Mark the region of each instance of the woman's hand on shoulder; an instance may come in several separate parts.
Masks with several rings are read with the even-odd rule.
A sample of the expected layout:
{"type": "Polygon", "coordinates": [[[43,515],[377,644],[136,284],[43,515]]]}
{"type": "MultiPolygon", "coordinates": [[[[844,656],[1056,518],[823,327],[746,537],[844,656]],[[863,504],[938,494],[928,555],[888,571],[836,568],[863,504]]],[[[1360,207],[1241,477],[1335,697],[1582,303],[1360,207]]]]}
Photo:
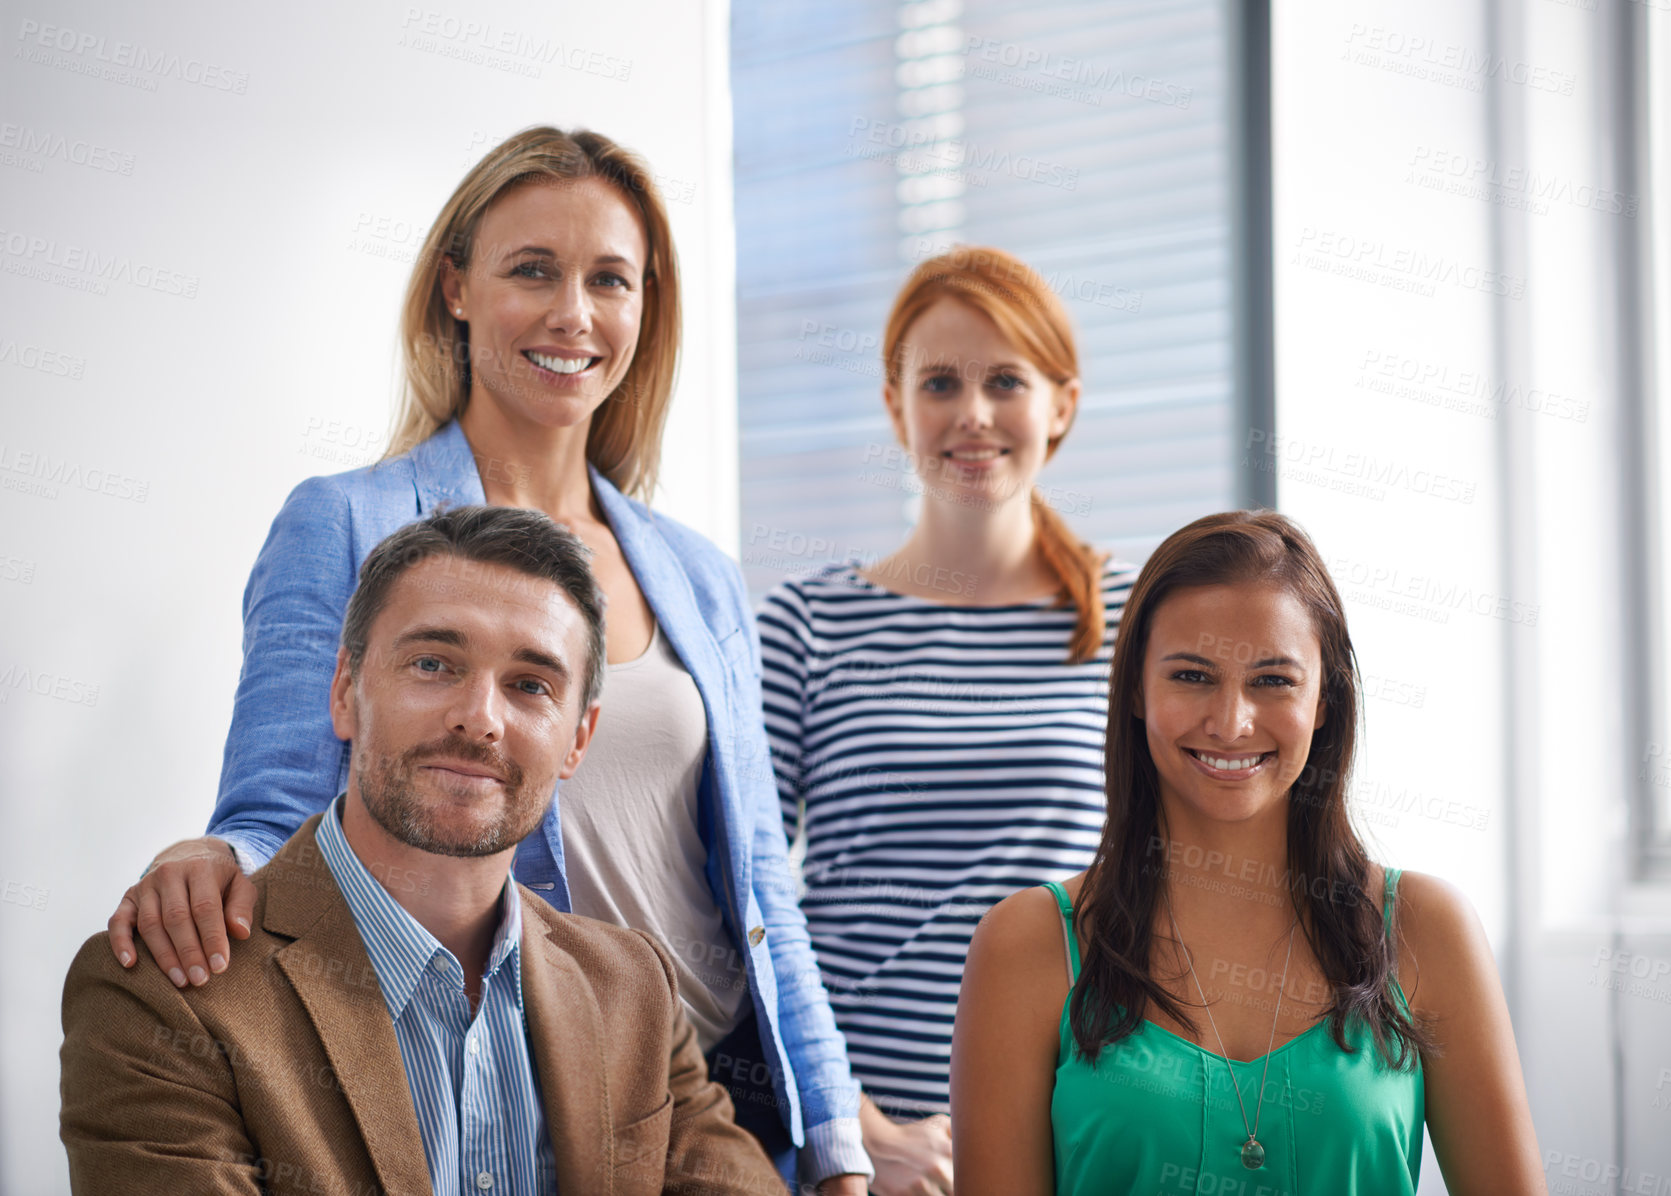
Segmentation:
{"type": "Polygon", "coordinates": [[[1411,1007],[1435,1042],[1435,1049],[1422,1056],[1428,1129],[1449,1191],[1455,1196],[1472,1196],[1476,1193],[1545,1193],[1546,1186],[1511,1022],[1491,947],[1477,913],[1458,887],[1431,875],[1405,872],[1399,882],[1395,923],[1400,933],[1400,972],[1411,1007]]]}
{"type": "Polygon", "coordinates": [[[1036,888],[1015,893],[988,911],[975,932],[965,965],[955,1021],[951,1065],[952,1140],[960,1196],[994,1193],[1015,1196],[1049,1193],[1053,1182],[1053,1146],[1050,1111],[1059,1044],[1060,1014],[1070,981],[1060,914],[1048,889],[1036,888]]]}
{"type": "Polygon", "coordinates": [[[229,935],[242,939],[249,937],[256,895],[255,885],[242,872],[227,841],[209,836],[177,843],[158,855],[140,881],[128,889],[108,923],[110,948],[124,967],[132,967],[139,959],[132,936],[137,929],[156,963],[178,987],[206,984],[209,974],[224,971],[229,957],[229,935]]]}

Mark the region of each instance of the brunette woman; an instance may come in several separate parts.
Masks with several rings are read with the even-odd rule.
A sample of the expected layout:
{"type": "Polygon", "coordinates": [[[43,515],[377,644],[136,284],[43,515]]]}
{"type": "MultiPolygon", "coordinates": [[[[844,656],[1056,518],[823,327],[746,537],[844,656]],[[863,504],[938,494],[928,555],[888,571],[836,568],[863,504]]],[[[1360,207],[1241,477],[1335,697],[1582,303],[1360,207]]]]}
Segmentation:
{"type": "Polygon", "coordinates": [[[1275,512],[1231,512],[1193,522],[1160,544],[1133,586],[1115,651],[1107,728],[1107,820],[1095,862],[1077,877],[1018,893],[993,909],[973,937],[958,1010],[951,1072],[956,1158],[968,1193],[1283,1193],[1298,1196],[1411,1196],[1417,1189],[1424,1123],[1453,1195],[1544,1193],[1540,1159],[1504,998],[1486,938],[1466,899],[1439,879],[1374,863],[1351,827],[1346,806],[1360,699],[1358,672],[1338,593],[1309,538],[1275,512]]]}

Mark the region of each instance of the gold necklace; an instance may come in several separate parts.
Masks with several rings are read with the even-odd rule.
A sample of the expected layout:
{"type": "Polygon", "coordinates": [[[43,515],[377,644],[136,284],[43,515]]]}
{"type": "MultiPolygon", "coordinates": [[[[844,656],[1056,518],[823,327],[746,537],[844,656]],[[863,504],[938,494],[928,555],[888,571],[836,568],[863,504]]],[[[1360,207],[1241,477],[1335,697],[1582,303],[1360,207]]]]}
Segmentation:
{"type": "Polygon", "coordinates": [[[1261,1078],[1258,1101],[1253,1122],[1249,1125],[1240,1088],[1198,977],[1193,967],[1192,954],[1183,940],[1171,907],[1169,893],[1166,900],[1168,916],[1177,941],[1184,954],[1187,966],[1219,1045],[1219,1052],[1225,1062],[1248,1137],[1240,1149],[1240,1159],[1245,1168],[1252,1170],[1263,1167],[1266,1152],[1257,1135],[1271,1050],[1292,953],[1293,937],[1298,924],[1298,918],[1291,924],[1285,961],[1261,1078]]]}

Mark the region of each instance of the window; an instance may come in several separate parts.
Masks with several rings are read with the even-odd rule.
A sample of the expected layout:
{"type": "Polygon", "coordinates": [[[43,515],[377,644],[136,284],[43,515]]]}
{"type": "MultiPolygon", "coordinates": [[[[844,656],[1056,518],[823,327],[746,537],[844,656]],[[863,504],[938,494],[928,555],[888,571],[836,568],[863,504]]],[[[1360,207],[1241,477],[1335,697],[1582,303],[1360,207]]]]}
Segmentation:
{"type": "Polygon", "coordinates": [[[1640,124],[1633,132],[1642,194],[1638,220],[1629,222],[1626,234],[1640,238],[1629,257],[1640,264],[1641,408],[1640,506],[1645,515],[1641,606],[1650,666],[1639,694],[1642,709],[1637,729],[1642,740],[1639,815],[1642,833],[1634,836],[1643,853],[1639,870],[1649,876],[1671,880],[1671,420],[1671,227],[1665,205],[1671,194],[1671,13],[1663,5],[1631,5],[1632,43],[1639,48],[1634,60],[1636,79],[1635,107],[1640,124]]]}
{"type": "Polygon", "coordinates": [[[833,557],[886,555],[902,540],[914,512],[913,481],[882,410],[879,339],[891,300],[913,264],[955,243],[999,246],[1030,262],[1063,298],[1077,329],[1085,389],[1076,425],[1040,481],[1047,495],[1085,539],[1138,561],[1166,534],[1201,514],[1270,499],[1268,480],[1241,468],[1241,454],[1254,403],[1235,317],[1245,280],[1242,161],[1241,145],[1242,7],[1211,0],[1019,5],[987,0],[917,0],[820,6],[735,0],[733,11],[742,562],[753,593],[833,557]]]}

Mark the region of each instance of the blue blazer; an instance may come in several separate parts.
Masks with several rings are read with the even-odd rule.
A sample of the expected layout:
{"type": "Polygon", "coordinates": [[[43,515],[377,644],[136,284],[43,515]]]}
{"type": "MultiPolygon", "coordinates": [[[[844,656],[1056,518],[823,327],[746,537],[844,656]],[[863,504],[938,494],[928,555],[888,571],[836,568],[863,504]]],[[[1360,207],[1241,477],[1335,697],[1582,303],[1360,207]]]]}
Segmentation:
{"type": "MultiPolygon", "coordinates": [[[[699,828],[708,851],[707,880],[746,967],[751,996],[784,1125],[802,1151],[801,1174],[814,1180],[845,1171],[868,1171],[859,1133],[858,1090],[817,968],[792,874],[762,715],[759,644],[741,575],[735,563],[701,535],[623,495],[594,469],[590,483],[639,587],[704,700],[710,741],[699,793],[699,828]]],[[[328,694],[347,606],[363,560],[385,536],[439,506],[486,502],[470,445],[455,419],[406,454],[361,469],[309,479],[294,488],[272,525],[244,593],[244,655],[215,811],[207,832],[230,841],[249,859],[263,864],[305,821],[348,787],[349,745],[336,737],[329,717],[328,694]]],[[[558,806],[554,801],[541,829],[517,849],[515,877],[568,912],[558,806]]]]}

